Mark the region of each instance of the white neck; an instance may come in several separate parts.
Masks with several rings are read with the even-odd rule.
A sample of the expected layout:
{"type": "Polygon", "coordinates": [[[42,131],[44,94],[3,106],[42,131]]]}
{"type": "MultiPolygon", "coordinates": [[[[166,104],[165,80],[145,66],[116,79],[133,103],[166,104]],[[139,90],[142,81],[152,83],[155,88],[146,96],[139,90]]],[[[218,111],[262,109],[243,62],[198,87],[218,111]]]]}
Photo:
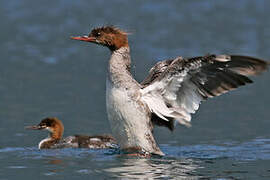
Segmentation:
{"type": "Polygon", "coordinates": [[[42,144],[51,140],[53,139],[50,137],[48,137],[46,138],[41,141],[40,142],[38,146],[39,149],[41,149],[42,144]]]}
{"type": "Polygon", "coordinates": [[[130,56],[130,52],[129,47],[123,47],[115,51],[113,51],[111,57],[109,61],[108,72],[108,79],[113,86],[116,87],[121,88],[134,89],[138,90],[138,87],[140,87],[139,83],[133,78],[131,73],[130,72],[131,60],[130,56]]]}

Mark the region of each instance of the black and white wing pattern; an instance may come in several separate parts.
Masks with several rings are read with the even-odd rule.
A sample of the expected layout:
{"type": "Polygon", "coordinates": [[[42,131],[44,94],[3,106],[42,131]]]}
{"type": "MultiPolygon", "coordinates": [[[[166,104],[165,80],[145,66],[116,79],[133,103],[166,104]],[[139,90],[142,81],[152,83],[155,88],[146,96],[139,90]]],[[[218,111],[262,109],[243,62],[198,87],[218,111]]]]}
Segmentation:
{"type": "MultiPolygon", "coordinates": [[[[156,124],[162,125],[163,123],[157,121],[165,121],[169,122],[175,120],[181,124],[189,126],[191,119],[191,114],[196,112],[198,110],[200,102],[208,98],[215,97],[241,86],[253,82],[246,76],[256,75],[266,70],[269,63],[259,59],[251,57],[234,55],[206,55],[206,56],[191,58],[185,58],[179,57],[175,59],[158,62],[150,71],[148,77],[140,84],[144,87],[141,90],[141,101],[147,104],[150,110],[155,118],[156,124]]],[[[168,127],[172,130],[173,123],[169,123],[168,127]]]]}

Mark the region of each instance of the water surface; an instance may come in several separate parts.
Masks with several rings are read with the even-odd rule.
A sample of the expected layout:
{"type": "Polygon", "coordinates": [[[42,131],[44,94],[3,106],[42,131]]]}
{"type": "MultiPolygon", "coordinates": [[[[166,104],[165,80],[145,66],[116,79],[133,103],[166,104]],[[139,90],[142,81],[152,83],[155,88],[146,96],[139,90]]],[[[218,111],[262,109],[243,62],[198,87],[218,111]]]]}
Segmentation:
{"type": "Polygon", "coordinates": [[[16,0],[12,1],[2,0],[0,6],[1,33],[0,52],[0,179],[30,179],[34,177],[40,179],[79,179],[141,178],[180,179],[270,179],[270,146],[269,95],[270,83],[269,72],[253,79],[255,83],[203,103],[197,113],[193,116],[191,129],[179,126],[173,133],[163,128],[155,128],[155,136],[166,156],[162,158],[154,157],[148,159],[123,156],[113,150],[104,150],[100,151],[83,149],[37,150],[37,143],[48,135],[44,132],[33,132],[24,130],[24,126],[36,124],[45,116],[58,116],[65,124],[65,135],[79,134],[97,134],[110,133],[105,106],[105,82],[107,61],[110,55],[108,50],[95,45],[69,40],[70,36],[88,34],[91,28],[101,25],[114,24],[130,32],[129,42],[132,50],[133,72],[137,80],[141,81],[153,64],[159,60],[180,56],[190,57],[210,53],[222,53],[250,55],[270,60],[270,34],[270,2],[265,0],[257,1],[247,0],[207,1],[125,1],[121,0],[111,1],[52,1],[16,0]]]}

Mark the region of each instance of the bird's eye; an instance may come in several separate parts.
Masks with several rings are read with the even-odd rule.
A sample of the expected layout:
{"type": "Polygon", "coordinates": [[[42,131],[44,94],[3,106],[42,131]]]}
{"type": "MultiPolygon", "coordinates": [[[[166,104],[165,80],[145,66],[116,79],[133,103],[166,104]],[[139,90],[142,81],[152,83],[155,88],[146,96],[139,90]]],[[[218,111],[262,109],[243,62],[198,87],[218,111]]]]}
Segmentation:
{"type": "Polygon", "coordinates": [[[99,31],[97,34],[97,37],[101,36],[101,33],[99,31]]]}

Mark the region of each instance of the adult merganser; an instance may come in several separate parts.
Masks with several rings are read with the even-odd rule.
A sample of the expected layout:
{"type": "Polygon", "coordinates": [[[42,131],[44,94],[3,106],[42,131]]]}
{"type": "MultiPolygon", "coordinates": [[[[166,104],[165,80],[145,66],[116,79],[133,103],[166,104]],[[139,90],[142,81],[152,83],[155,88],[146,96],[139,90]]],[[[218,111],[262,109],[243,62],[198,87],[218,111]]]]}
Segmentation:
{"type": "Polygon", "coordinates": [[[48,130],[50,133],[48,138],[42,140],[39,144],[39,149],[46,149],[67,148],[90,148],[94,149],[107,148],[117,148],[118,146],[115,140],[112,136],[108,135],[89,136],[83,135],[79,135],[69,136],[65,138],[62,138],[63,133],[64,131],[64,127],[62,122],[58,119],[54,117],[50,117],[43,119],[38,125],[32,126],[27,126],[26,129],[39,130],[48,130]]]}
{"type": "Polygon", "coordinates": [[[113,26],[103,26],[92,30],[88,36],[71,37],[72,39],[89,42],[108,47],[111,51],[111,55],[108,67],[108,74],[106,86],[106,100],[108,117],[112,129],[113,135],[122,149],[133,149],[154,154],[164,155],[156,143],[152,133],[154,124],[167,127],[172,131],[175,125],[174,120],[189,127],[191,119],[191,114],[198,110],[201,101],[223,94],[238,87],[253,82],[246,76],[256,75],[266,70],[268,63],[262,60],[253,57],[234,55],[208,55],[199,57],[189,58],[178,57],[173,59],[161,61],[151,68],[148,76],[142,83],[138,83],[132,76],[130,70],[131,61],[127,33],[113,26]]]}

